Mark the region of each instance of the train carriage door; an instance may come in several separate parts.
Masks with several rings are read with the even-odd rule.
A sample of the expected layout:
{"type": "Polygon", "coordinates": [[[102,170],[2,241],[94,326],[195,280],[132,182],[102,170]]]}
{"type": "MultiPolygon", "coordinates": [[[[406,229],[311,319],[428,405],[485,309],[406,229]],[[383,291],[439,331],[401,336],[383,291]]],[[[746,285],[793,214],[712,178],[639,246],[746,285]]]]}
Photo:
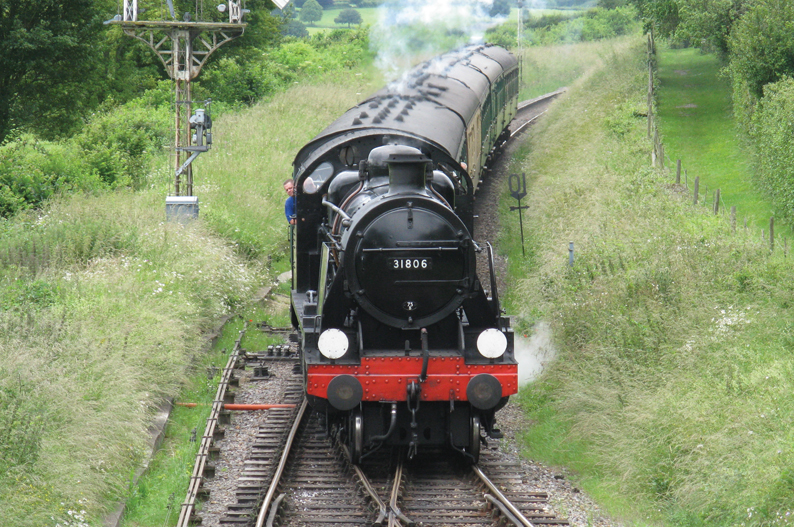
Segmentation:
{"type": "Polygon", "coordinates": [[[468,151],[467,170],[472,180],[474,189],[476,189],[478,183],[481,164],[482,132],[482,115],[479,109],[474,115],[470,122],[466,133],[467,137],[468,151]]]}

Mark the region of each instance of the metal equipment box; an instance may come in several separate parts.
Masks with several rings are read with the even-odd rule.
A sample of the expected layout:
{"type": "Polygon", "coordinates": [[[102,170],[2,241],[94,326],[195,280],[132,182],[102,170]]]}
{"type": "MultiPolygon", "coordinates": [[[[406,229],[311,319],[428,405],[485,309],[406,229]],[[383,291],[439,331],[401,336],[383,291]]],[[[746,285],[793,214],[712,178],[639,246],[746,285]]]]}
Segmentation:
{"type": "Polygon", "coordinates": [[[183,223],[188,222],[198,217],[199,209],[198,200],[198,196],[166,196],[166,217],[167,221],[177,221],[183,223]]]}

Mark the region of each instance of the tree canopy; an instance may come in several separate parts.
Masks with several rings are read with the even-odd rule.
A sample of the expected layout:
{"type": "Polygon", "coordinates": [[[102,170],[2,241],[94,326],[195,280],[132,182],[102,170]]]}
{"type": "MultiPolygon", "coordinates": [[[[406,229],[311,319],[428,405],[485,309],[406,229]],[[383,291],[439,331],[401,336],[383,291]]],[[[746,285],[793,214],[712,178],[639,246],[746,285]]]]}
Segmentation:
{"type": "Polygon", "coordinates": [[[511,7],[509,0],[493,0],[493,2],[489,14],[492,17],[509,16],[511,7]]]}
{"type": "Polygon", "coordinates": [[[340,12],[339,16],[334,19],[335,24],[347,24],[349,28],[353,24],[362,24],[362,18],[360,14],[357,10],[350,8],[346,8],[340,12]]]}
{"type": "Polygon", "coordinates": [[[22,125],[35,125],[41,130],[67,130],[77,125],[80,109],[97,104],[106,85],[101,76],[101,59],[94,44],[99,40],[98,36],[103,27],[101,22],[103,3],[90,0],[14,0],[0,5],[0,142],[15,127],[22,125]]]}
{"type": "Polygon", "coordinates": [[[307,0],[301,9],[299,15],[300,20],[311,25],[322,19],[323,14],[323,10],[317,0],[307,0]]]}

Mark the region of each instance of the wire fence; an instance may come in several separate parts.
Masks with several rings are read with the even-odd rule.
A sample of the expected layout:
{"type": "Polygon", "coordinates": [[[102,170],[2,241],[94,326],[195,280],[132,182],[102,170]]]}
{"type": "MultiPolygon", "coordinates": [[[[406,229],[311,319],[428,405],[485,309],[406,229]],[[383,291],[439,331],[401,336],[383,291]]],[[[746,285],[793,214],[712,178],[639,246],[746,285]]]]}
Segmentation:
{"type": "MultiPolygon", "coordinates": [[[[691,189],[689,176],[686,170],[682,170],[682,161],[678,158],[675,162],[675,184],[677,188],[684,189],[691,194],[692,205],[709,206],[715,215],[720,215],[728,222],[735,233],[737,226],[737,206],[728,207],[722,198],[720,188],[710,189],[704,184],[701,192],[700,176],[696,176],[692,181],[691,189]],[[711,190],[711,199],[708,198],[711,190]]],[[[667,162],[672,163],[671,159],[666,158],[663,143],[660,138],[655,115],[656,45],[652,29],[647,38],[648,89],[647,102],[647,130],[648,138],[652,140],[651,163],[653,167],[666,173],[670,172],[667,162]]],[[[770,217],[767,229],[761,229],[761,238],[768,246],[770,251],[775,251],[775,224],[774,217],[770,217]]],[[[782,241],[782,249],[785,257],[788,251],[788,238],[781,235],[782,241]]],[[[743,222],[743,229],[748,229],[746,216],[743,222]]]]}

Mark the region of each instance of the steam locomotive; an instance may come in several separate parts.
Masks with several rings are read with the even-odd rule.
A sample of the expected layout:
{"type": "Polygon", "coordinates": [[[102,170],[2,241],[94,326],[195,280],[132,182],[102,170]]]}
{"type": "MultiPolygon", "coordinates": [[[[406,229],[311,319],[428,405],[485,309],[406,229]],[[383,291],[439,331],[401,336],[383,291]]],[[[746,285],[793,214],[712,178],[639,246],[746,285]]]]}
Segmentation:
{"type": "Polygon", "coordinates": [[[402,78],[346,112],[299,151],[294,161],[296,220],[292,237],[291,321],[298,331],[306,395],[313,409],[325,415],[329,433],[340,433],[356,464],[384,445],[405,446],[410,457],[423,447],[448,445],[476,464],[484,434],[499,437],[494,415],[518,389],[510,318],[503,315],[498,298],[491,245],[473,240],[473,198],[484,167],[495,146],[506,138],[507,127],[517,111],[519,72],[516,57],[498,46],[469,46],[417,66],[402,78]],[[491,283],[486,291],[476,268],[477,253],[486,252],[491,283]]]}

